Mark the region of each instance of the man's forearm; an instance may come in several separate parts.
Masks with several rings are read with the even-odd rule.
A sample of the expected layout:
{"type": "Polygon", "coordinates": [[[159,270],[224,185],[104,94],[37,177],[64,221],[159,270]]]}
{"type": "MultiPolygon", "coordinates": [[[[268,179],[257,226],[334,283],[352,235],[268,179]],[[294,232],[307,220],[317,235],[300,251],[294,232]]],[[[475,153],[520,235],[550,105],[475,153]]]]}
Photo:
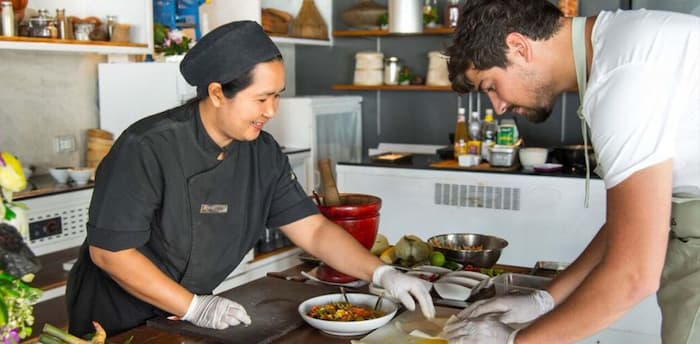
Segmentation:
{"type": "Polygon", "coordinates": [[[589,244],[574,262],[570,265],[551,282],[547,289],[554,299],[556,304],[562,303],[582,282],[599,263],[605,253],[607,237],[606,225],[604,224],[589,244]]]}
{"type": "Polygon", "coordinates": [[[90,247],[91,256],[94,262],[108,274],[117,283],[130,294],[143,301],[177,316],[183,316],[186,312],[193,296],[189,291],[168,277],[147,258],[135,249],[130,249],[113,252],[94,247],[90,247]]]}

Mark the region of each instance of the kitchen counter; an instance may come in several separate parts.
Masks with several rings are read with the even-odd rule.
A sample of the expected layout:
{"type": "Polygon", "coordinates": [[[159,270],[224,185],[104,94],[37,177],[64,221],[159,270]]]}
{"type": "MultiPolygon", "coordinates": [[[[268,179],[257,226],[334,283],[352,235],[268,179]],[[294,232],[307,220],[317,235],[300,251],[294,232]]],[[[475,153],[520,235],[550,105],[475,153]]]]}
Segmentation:
{"type": "MultiPolygon", "coordinates": [[[[171,343],[194,344],[215,343],[218,342],[206,336],[191,335],[190,330],[171,328],[167,330],[156,328],[152,322],[148,325],[141,326],[110,338],[112,343],[121,343],[133,337],[133,343],[146,343],[159,344],[171,343]]],[[[292,343],[319,344],[323,343],[332,344],[346,344],[352,339],[358,339],[364,337],[364,335],[353,337],[341,337],[328,335],[304,323],[302,325],[272,340],[271,343],[292,343]]],[[[281,284],[280,288],[284,288],[285,283],[303,283],[298,281],[292,282],[286,281],[287,277],[298,279],[301,271],[308,271],[315,265],[307,264],[299,265],[278,273],[268,273],[267,277],[256,280],[226,292],[234,296],[237,291],[243,292],[247,289],[263,288],[271,283],[277,283],[281,284]]],[[[513,272],[527,273],[530,269],[521,267],[498,265],[494,267],[513,272]]],[[[319,293],[337,292],[334,287],[328,288],[315,285],[307,284],[311,288],[319,288],[319,293]]],[[[359,288],[359,292],[367,292],[367,287],[359,288]]],[[[162,326],[164,321],[157,321],[157,326],[162,326]]],[[[256,326],[256,321],[254,317],[252,326],[256,326]]],[[[299,317],[297,313],[289,316],[299,317]]],[[[279,296],[286,296],[283,291],[279,296]]],[[[267,300],[259,303],[264,304],[267,300]]],[[[245,300],[237,300],[243,302],[245,300]]]]}
{"type": "MultiPolygon", "coordinates": [[[[361,166],[389,168],[428,170],[451,171],[476,172],[507,174],[560,177],[585,178],[585,174],[569,172],[563,170],[558,172],[550,172],[546,173],[524,170],[520,168],[512,171],[502,168],[471,170],[457,167],[455,168],[437,168],[430,165],[442,161],[437,154],[412,154],[409,159],[403,159],[396,162],[384,162],[375,160],[367,156],[363,157],[362,162],[338,162],[339,165],[361,166]]],[[[600,179],[594,172],[590,175],[592,179],[600,179]]]]}
{"type": "Polygon", "coordinates": [[[94,187],[94,182],[90,181],[84,185],[77,185],[71,182],[64,184],[57,184],[53,178],[48,174],[43,175],[32,175],[27,182],[27,187],[23,190],[14,194],[14,200],[19,201],[39,197],[52,195],[92,188],[94,187]]]}

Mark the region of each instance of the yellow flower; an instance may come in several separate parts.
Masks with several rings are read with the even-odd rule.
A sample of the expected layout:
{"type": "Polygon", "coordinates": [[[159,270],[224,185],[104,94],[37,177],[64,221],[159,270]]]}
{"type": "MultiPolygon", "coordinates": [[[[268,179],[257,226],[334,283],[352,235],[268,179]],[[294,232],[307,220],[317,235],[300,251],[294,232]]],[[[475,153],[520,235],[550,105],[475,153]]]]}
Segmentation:
{"type": "Polygon", "coordinates": [[[7,152],[2,152],[0,155],[0,186],[3,190],[3,194],[7,194],[9,192],[18,192],[22,190],[26,187],[26,179],[19,160],[11,154],[7,152]]]}

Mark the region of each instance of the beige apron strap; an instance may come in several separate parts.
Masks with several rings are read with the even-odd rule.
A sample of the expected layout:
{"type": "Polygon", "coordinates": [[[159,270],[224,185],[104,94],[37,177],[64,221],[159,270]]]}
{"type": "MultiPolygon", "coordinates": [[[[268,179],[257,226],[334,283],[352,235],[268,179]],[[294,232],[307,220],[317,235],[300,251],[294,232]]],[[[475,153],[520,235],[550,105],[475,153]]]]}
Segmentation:
{"type": "Polygon", "coordinates": [[[584,153],[586,169],[585,192],[585,197],[584,204],[587,209],[589,207],[590,191],[590,167],[588,151],[588,141],[587,124],[583,112],[583,104],[584,96],[587,85],[586,70],[587,70],[586,59],[585,29],[586,25],[586,17],[572,17],[572,43],[575,66],[580,104],[577,110],[577,115],[581,122],[582,133],[584,144],[584,153]]]}

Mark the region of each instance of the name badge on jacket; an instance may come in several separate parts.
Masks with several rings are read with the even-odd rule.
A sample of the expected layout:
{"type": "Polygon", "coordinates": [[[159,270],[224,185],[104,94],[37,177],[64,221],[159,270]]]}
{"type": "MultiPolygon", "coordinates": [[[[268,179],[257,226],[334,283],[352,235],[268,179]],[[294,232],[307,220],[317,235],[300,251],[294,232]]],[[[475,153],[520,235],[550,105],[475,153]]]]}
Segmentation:
{"type": "Polygon", "coordinates": [[[224,214],[228,212],[228,205],[226,204],[201,204],[200,209],[200,214],[224,214]]]}

